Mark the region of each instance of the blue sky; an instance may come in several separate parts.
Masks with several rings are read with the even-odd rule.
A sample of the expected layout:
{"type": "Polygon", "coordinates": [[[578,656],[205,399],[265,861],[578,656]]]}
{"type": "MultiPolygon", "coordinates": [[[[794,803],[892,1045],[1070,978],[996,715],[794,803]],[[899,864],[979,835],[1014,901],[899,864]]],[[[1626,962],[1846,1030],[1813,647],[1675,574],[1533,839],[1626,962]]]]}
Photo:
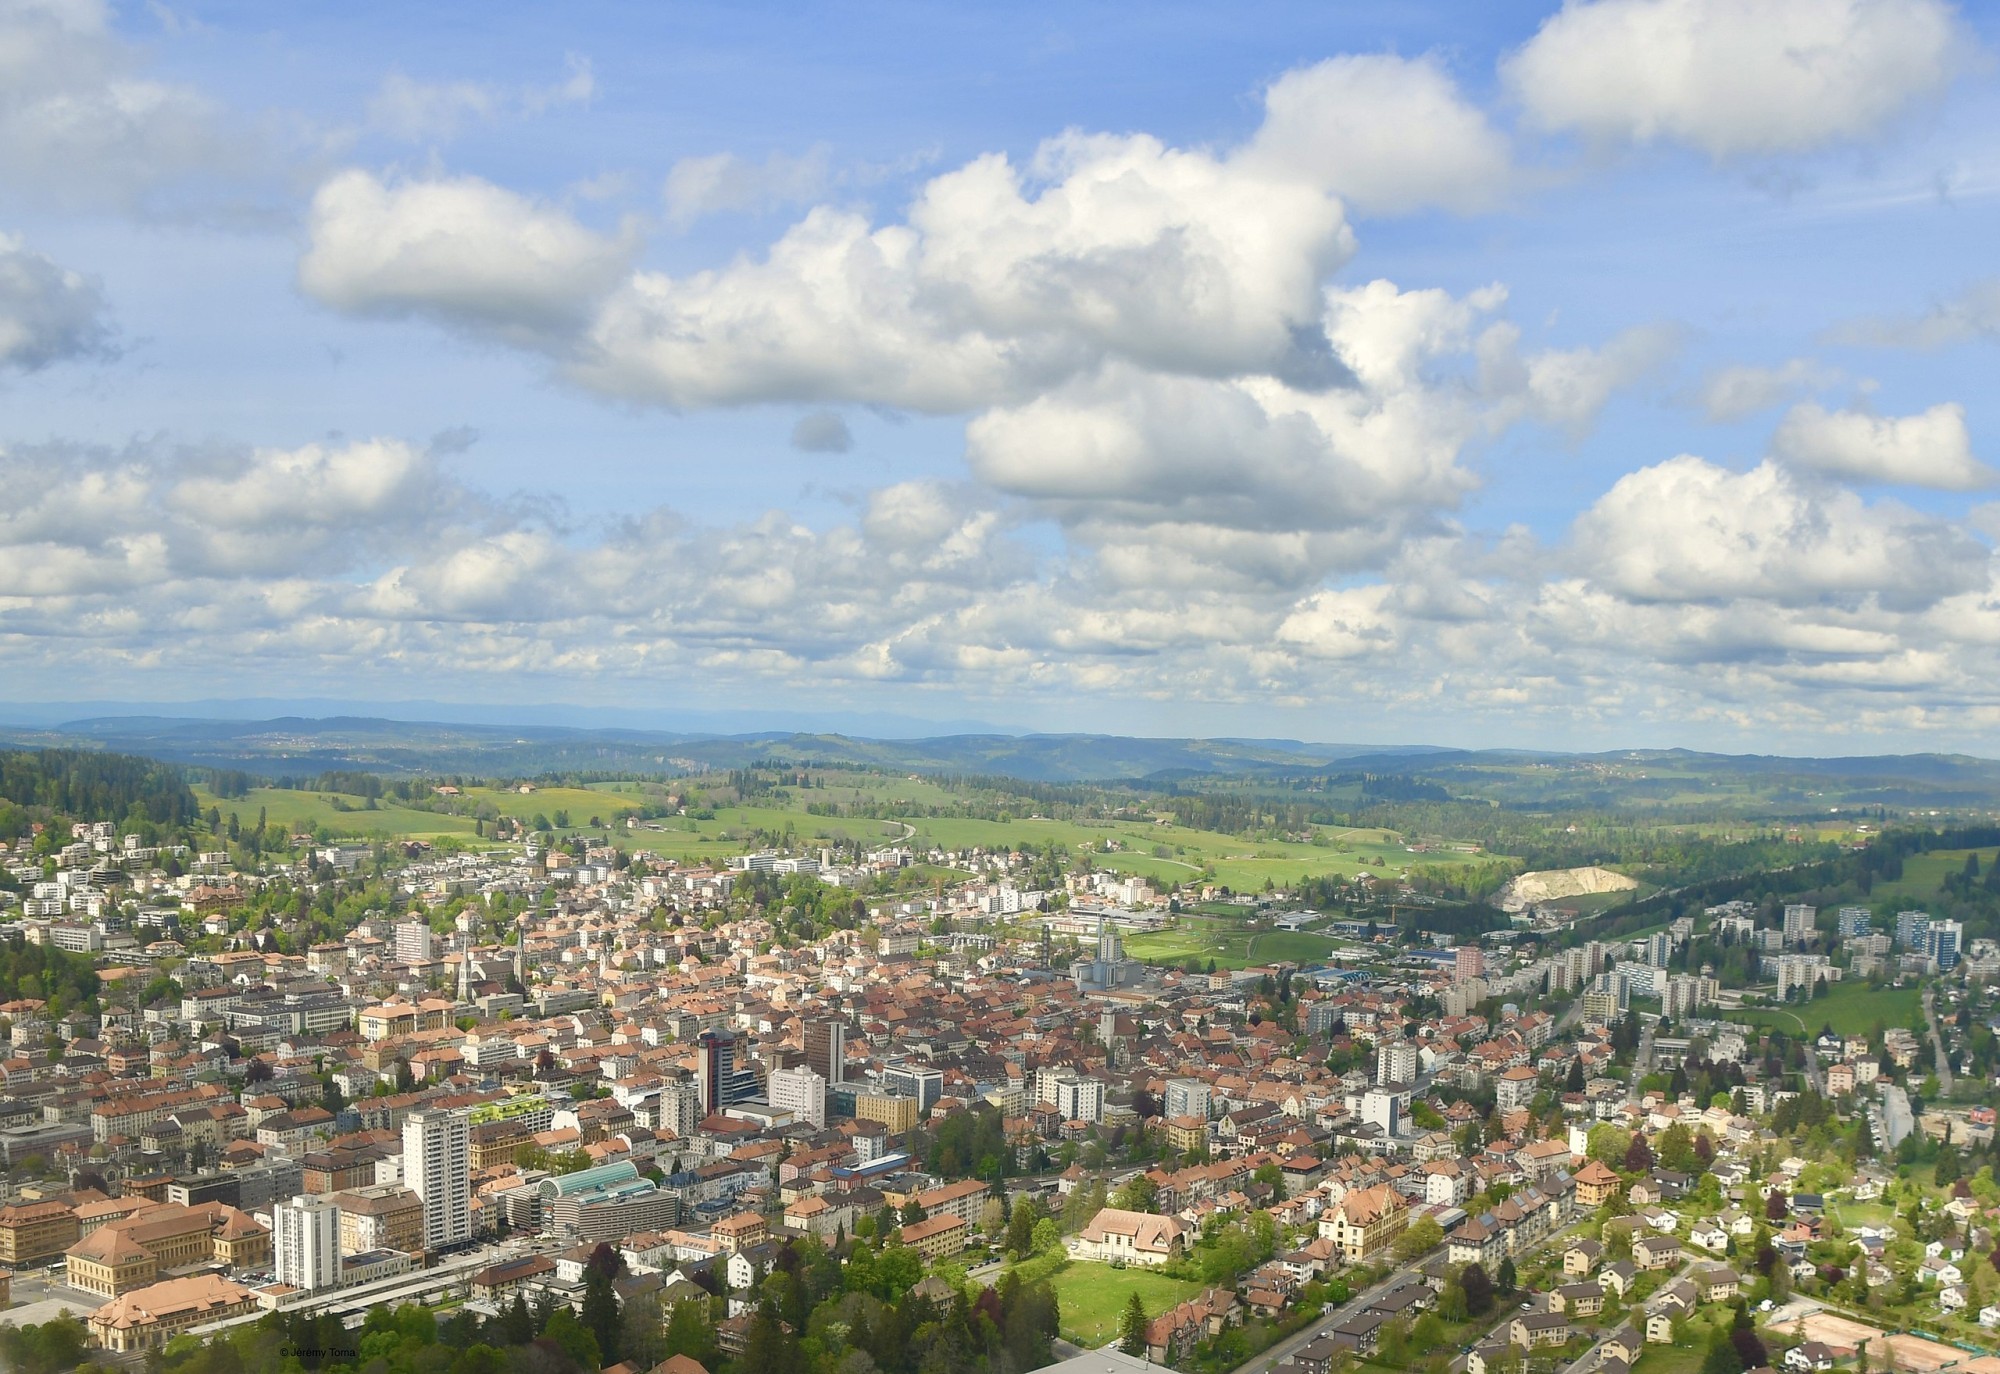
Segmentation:
{"type": "Polygon", "coordinates": [[[21,0],[0,15],[0,347],[0,691],[15,701],[277,697],[872,713],[1032,727],[1589,747],[1669,743],[1776,751],[2000,748],[1992,342],[2000,329],[1994,12],[1926,0],[1588,0],[1584,3],[1210,6],[148,6],[21,0]]]}

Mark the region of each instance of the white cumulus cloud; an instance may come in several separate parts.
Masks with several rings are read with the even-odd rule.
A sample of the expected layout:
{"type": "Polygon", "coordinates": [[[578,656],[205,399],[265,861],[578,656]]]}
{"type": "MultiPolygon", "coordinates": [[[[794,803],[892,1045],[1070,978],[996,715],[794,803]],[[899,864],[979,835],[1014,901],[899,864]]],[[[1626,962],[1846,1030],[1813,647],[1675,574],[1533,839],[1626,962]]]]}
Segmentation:
{"type": "Polygon", "coordinates": [[[1434,58],[1406,59],[1390,55],[1345,55],[1288,72],[1266,90],[1266,118],[1241,157],[1252,164],[1266,163],[1325,185],[1364,214],[1398,214],[1431,207],[1470,212],[1491,208],[1505,196],[1514,177],[1509,142],[1477,107],[1464,100],[1451,77],[1434,58]]]}
{"type": "Polygon", "coordinates": [[[397,315],[426,314],[517,342],[533,342],[572,331],[596,301],[615,287],[636,248],[630,238],[596,234],[563,210],[471,177],[385,182],[367,171],[349,170],[326,182],[315,195],[310,212],[310,246],[299,266],[300,287],[322,303],[357,314],[397,315]]]}
{"type": "Polygon", "coordinates": [[[762,258],[683,278],[641,271],[603,308],[573,376],[605,393],[678,405],[721,405],[780,399],[851,400],[936,412],[966,411],[1062,381],[1118,357],[1155,369],[1219,375],[1284,367],[1318,314],[1318,283],[1353,251],[1338,201],[1318,188],[1244,171],[1204,153],[1171,149],[1150,138],[1067,136],[1044,145],[1030,169],[990,154],[926,184],[903,224],[875,227],[857,213],[815,208],[762,258]]]}
{"type": "Polygon", "coordinates": [[[1829,411],[1812,402],[1795,406],[1782,421],[1772,441],[1773,454],[1790,464],[1847,479],[1964,491],[1991,487],[1999,474],[1973,456],[1963,405],[1944,403],[1912,416],[1886,417],[1853,410],[1829,411]]]}
{"type": "Polygon", "coordinates": [[[1846,489],[1809,485],[1771,461],[1740,474],[1685,454],[1624,476],[1574,523],[1574,541],[1581,564],[1604,589],[1637,602],[1726,602],[1740,597],[1793,605],[1833,598],[1878,600],[1897,606],[1922,606],[1984,580],[1988,550],[1957,525],[1882,502],[1871,506],[1846,489]]]}
{"type": "Polygon", "coordinates": [[[1942,90],[1962,68],[1975,45],[1945,0],[1568,0],[1529,42],[1502,62],[1502,76],[1530,119],[1544,128],[1575,132],[1593,141],[1644,143],[1667,140],[1690,144],[1714,157],[1799,152],[1872,133],[1915,100],[1942,90]]]}

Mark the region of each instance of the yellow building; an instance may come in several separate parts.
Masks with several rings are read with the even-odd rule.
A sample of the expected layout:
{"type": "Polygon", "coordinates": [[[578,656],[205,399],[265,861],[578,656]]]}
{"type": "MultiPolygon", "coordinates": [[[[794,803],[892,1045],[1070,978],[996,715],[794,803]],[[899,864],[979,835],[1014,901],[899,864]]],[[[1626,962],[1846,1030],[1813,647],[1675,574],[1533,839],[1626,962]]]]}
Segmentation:
{"type": "Polygon", "coordinates": [[[67,1204],[51,1201],[10,1205],[0,1209],[0,1264],[19,1266],[55,1259],[80,1237],[80,1227],[74,1211],[67,1204]]]}
{"type": "Polygon", "coordinates": [[[1385,1250],[1408,1226],[1409,1204],[1393,1187],[1383,1184],[1348,1192],[1335,1211],[1329,1235],[1348,1262],[1362,1262],[1385,1250]]]}
{"type": "Polygon", "coordinates": [[[182,1330],[252,1312],[259,1306],[251,1291],[217,1275],[201,1274],[159,1282],[113,1299],[88,1317],[91,1340],[102,1348],[116,1352],[143,1351],[163,1346],[182,1330]]]}
{"type": "Polygon", "coordinates": [[[963,1220],[953,1215],[941,1215],[932,1219],[911,1224],[902,1228],[902,1241],[905,1246],[916,1251],[928,1262],[961,1252],[965,1247],[969,1229],[963,1220]]]}
{"type": "Polygon", "coordinates": [[[914,1128],[917,1120],[917,1102],[915,1098],[898,1094],[868,1092],[857,1094],[855,1101],[855,1117],[860,1120],[876,1121],[885,1126],[892,1135],[900,1135],[914,1128]]]}
{"type": "Polygon", "coordinates": [[[1200,1118],[1184,1116],[1167,1119],[1165,1126],[1169,1146],[1175,1152],[1183,1155],[1201,1150],[1207,1142],[1207,1122],[1200,1118]]]}
{"type": "Polygon", "coordinates": [[[1619,1176],[1600,1161],[1593,1159],[1575,1175],[1576,1192],[1579,1205],[1590,1208],[1595,1208],[1615,1199],[1621,1186],[1619,1176]]]}
{"type": "Polygon", "coordinates": [[[107,1297],[116,1297],[154,1283],[161,1275],[196,1263],[217,1262],[245,1269],[267,1263],[271,1256],[270,1232],[246,1213],[218,1202],[192,1207],[153,1203],[125,1217],[104,1223],[70,1247],[64,1256],[69,1285],[107,1297]]]}
{"type": "Polygon", "coordinates": [[[745,1211],[720,1219],[711,1226],[711,1237],[724,1252],[733,1254],[752,1247],[768,1238],[768,1226],[761,1214],[745,1211]]]}
{"type": "Polygon", "coordinates": [[[416,1253],[424,1250],[423,1201],[414,1191],[401,1185],[383,1184],[336,1193],[335,1200],[340,1209],[341,1251],[344,1256],[382,1249],[416,1253]]]}

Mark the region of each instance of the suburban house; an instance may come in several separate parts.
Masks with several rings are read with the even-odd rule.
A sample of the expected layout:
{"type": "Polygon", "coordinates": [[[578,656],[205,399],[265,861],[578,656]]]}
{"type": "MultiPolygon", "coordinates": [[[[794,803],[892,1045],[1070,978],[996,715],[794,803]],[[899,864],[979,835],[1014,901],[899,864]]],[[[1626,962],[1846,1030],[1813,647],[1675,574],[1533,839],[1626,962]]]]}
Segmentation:
{"type": "Polygon", "coordinates": [[[1164,1265],[1184,1252],[1188,1228],[1176,1218],[1104,1207],[1070,1243],[1070,1254],[1077,1259],[1107,1263],[1116,1261],[1152,1266],[1164,1265]]]}

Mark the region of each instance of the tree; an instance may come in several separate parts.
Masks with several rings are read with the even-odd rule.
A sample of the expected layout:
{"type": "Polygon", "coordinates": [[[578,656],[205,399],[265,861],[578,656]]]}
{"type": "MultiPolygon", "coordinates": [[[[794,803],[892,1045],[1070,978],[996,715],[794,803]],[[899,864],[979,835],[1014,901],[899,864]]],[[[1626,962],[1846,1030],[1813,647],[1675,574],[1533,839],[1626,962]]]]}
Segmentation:
{"type": "Polygon", "coordinates": [[[1141,1172],[1119,1188],[1113,1196],[1112,1205],[1122,1210],[1145,1213],[1152,1211],[1158,1192],[1157,1182],[1141,1172]]]}
{"type": "Polygon", "coordinates": [[[675,1304],[666,1326],[665,1356],[684,1355],[709,1367],[713,1366],[717,1353],[714,1328],[710,1321],[706,1301],[685,1300],[675,1304]]]}
{"type": "Polygon", "coordinates": [[[1425,1215],[1405,1230],[1395,1241],[1391,1250],[1397,1259],[1406,1262],[1414,1259],[1434,1248],[1444,1240],[1442,1229],[1437,1220],[1425,1215]]]}
{"type": "Polygon", "coordinates": [[[1496,1270],[1495,1279],[1495,1286],[1499,1295],[1511,1296],[1517,1291],[1517,1271],[1511,1256],[1504,1256],[1496,1270]]]}
{"type": "Polygon", "coordinates": [[[1603,1163],[1608,1167],[1616,1168],[1621,1164],[1629,1148],[1630,1141],[1626,1132],[1611,1123],[1603,1123],[1592,1128],[1589,1133],[1586,1152],[1588,1156],[1603,1163]]]}
{"type": "Polygon", "coordinates": [[[575,1315],[567,1305],[561,1305],[551,1316],[542,1335],[552,1341],[583,1371],[599,1370],[605,1366],[595,1337],[575,1315]]]}
{"type": "Polygon", "coordinates": [[[1732,1333],[1726,1329],[1718,1327],[1711,1336],[1701,1369],[1700,1374],[1741,1374],[1745,1368],[1731,1338],[1732,1333]]]}
{"type": "Polygon", "coordinates": [[[512,1303],[500,1318],[502,1332],[506,1343],[511,1346],[524,1346],[534,1339],[536,1333],[534,1321],[523,1294],[517,1289],[512,1303]]]}
{"type": "Polygon", "coordinates": [[[1458,1284],[1464,1292],[1468,1314],[1475,1317],[1483,1315],[1492,1309],[1494,1302],[1494,1284],[1479,1263],[1473,1263],[1466,1266],[1459,1275],[1458,1284]]]}
{"type": "Polygon", "coordinates": [[[1127,1355],[1137,1357],[1145,1354],[1147,1318],[1139,1294],[1135,1291],[1130,1295],[1121,1319],[1119,1348],[1127,1355]]]}
{"type": "Polygon", "coordinates": [[[981,1218],[981,1230],[990,1239],[995,1239],[1001,1236],[1007,1225],[1007,1213],[1004,1201],[998,1197],[989,1197],[983,1206],[981,1218]]]}
{"type": "Polygon", "coordinates": [[[784,1327],[768,1303],[760,1305],[752,1323],[738,1368],[763,1374],[797,1374],[805,1368],[797,1337],[784,1327]]]}
{"type": "Polygon", "coordinates": [[[1015,1198],[1007,1230],[1006,1249],[1019,1258],[1026,1258],[1033,1252],[1033,1232],[1036,1219],[1035,1207],[1026,1195],[1015,1198]]]}
{"type": "Polygon", "coordinates": [[[1409,1350],[1410,1328],[1407,1320],[1399,1317],[1388,1322],[1379,1329],[1378,1348],[1382,1362],[1394,1366],[1401,1366],[1407,1362],[1409,1350]]]}
{"type": "Polygon", "coordinates": [[[1642,1133],[1634,1132],[1623,1158],[1623,1166],[1628,1172],[1643,1173],[1648,1172],[1652,1169],[1654,1162],[1653,1152],[1642,1133]]]}
{"type": "Polygon", "coordinates": [[[1693,1137],[1687,1126],[1679,1122],[1674,1122],[1661,1132],[1658,1141],[1658,1160],[1666,1168],[1677,1172],[1696,1173],[1699,1168],[1693,1137]]]}
{"type": "Polygon", "coordinates": [[[1765,1204],[1765,1214],[1767,1219],[1775,1221],[1785,1219],[1789,1210],[1789,1199],[1782,1189],[1774,1186],[1766,1195],[1765,1204]]]}
{"type": "Polygon", "coordinates": [[[581,1310],[581,1322],[594,1338],[600,1353],[600,1367],[620,1360],[619,1340],[621,1331],[619,1300],[612,1284],[621,1262],[617,1252],[605,1243],[599,1243],[585,1268],[584,1283],[585,1292],[581,1310]]]}

